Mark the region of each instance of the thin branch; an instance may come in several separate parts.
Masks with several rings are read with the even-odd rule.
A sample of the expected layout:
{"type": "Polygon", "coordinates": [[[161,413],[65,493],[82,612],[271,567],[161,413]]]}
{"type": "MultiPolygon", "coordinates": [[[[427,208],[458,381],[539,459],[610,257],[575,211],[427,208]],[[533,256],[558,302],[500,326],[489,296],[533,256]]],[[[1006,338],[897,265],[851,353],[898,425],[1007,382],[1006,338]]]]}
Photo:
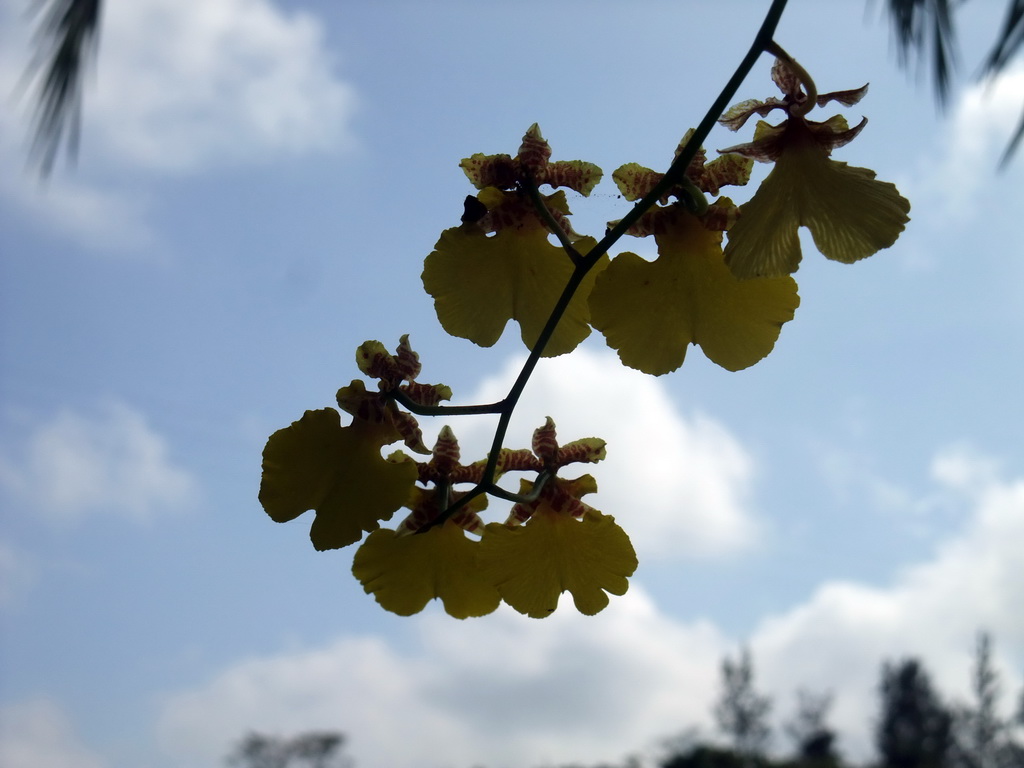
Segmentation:
{"type": "Polygon", "coordinates": [[[389,394],[407,410],[418,415],[437,416],[484,415],[501,413],[504,406],[504,400],[489,404],[461,406],[426,406],[415,402],[400,390],[392,390],[389,394]]]}
{"type": "Polygon", "coordinates": [[[1011,138],[1000,160],[999,166],[1001,170],[1005,169],[1014,154],[1024,139],[1024,115],[1023,113],[1013,136],[1011,138]]]}
{"type": "Polygon", "coordinates": [[[779,45],[774,40],[766,51],[783,61],[795,76],[806,93],[806,97],[802,104],[795,104],[790,106],[789,111],[792,116],[805,117],[816,104],[818,97],[817,87],[807,70],[779,45]]]}

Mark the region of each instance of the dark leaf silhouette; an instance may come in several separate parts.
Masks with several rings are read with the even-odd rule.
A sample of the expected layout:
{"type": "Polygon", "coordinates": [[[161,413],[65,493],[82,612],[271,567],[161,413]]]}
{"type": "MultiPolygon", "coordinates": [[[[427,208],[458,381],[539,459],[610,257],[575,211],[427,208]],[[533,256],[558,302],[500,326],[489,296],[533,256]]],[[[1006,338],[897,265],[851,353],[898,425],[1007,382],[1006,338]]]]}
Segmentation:
{"type": "Polygon", "coordinates": [[[25,74],[25,83],[37,82],[38,98],[34,111],[34,133],[31,154],[38,162],[44,177],[51,172],[61,146],[66,141],[70,158],[76,157],[80,133],[83,74],[97,50],[101,0],[37,0],[32,9],[38,20],[34,43],[37,48],[25,74]]]}
{"type": "MultiPolygon", "coordinates": [[[[955,10],[967,3],[963,0],[888,0],[888,7],[895,36],[900,64],[906,68],[915,57],[921,60],[926,59],[930,49],[933,81],[939,103],[944,106],[948,99],[953,74],[957,64],[955,10]]],[[[981,68],[980,77],[990,79],[1006,71],[1024,43],[1024,0],[1009,0],[1005,20],[981,68]]],[[[1004,152],[1000,164],[1005,167],[1024,138],[1024,114],[1021,119],[1004,152]]]]}

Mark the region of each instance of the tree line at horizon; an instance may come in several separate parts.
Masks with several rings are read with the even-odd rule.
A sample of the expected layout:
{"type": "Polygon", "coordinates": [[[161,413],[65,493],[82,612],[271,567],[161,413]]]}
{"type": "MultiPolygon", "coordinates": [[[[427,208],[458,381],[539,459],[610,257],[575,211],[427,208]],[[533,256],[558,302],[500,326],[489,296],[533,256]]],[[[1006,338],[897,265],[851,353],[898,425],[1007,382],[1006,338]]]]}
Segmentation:
{"type": "MultiPolygon", "coordinates": [[[[722,661],[720,689],[713,711],[718,731],[717,738],[705,738],[693,729],[666,743],[662,756],[652,764],[660,768],[1024,768],[1024,688],[1017,695],[1015,712],[1001,713],[1002,682],[993,664],[991,635],[983,632],[978,636],[971,673],[971,698],[968,703],[946,701],[935,688],[922,660],[915,657],[884,661],[880,671],[877,712],[873,724],[875,755],[868,762],[852,763],[843,756],[840,734],[827,720],[835,694],[798,689],[796,712],[783,726],[788,746],[775,750],[770,717],[774,700],[756,688],[753,659],[749,649],[743,649],[736,659],[727,657],[722,661]]],[[[236,747],[226,762],[233,768],[355,768],[355,761],[344,751],[346,737],[337,731],[311,731],[287,738],[250,732],[236,747]]],[[[645,763],[635,756],[620,763],[563,764],[556,768],[639,768],[645,763]]]]}

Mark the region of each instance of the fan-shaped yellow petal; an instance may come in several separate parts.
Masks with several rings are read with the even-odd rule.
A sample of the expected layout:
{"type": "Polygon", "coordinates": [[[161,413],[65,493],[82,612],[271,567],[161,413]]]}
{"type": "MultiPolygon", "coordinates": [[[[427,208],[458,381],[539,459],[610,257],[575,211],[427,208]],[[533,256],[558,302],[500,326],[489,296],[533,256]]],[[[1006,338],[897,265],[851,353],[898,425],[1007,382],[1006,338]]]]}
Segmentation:
{"type": "Polygon", "coordinates": [[[503,600],[516,610],[533,618],[543,618],[555,611],[561,592],[569,591],[578,610],[585,615],[595,615],[608,604],[608,594],[623,595],[628,587],[627,577],[635,571],[637,559],[628,537],[611,516],[595,515],[579,520],[542,505],[525,525],[512,528],[496,523],[488,524],[481,543],[481,559],[484,570],[496,586],[503,600]]]}
{"type": "Polygon", "coordinates": [[[809,228],[817,248],[829,259],[851,264],[893,244],[906,226],[910,205],[893,184],[876,180],[874,171],[831,160],[823,149],[812,144],[790,148],[784,152],[750,201],[740,207],[740,218],[729,230],[729,241],[725,249],[726,262],[737,277],[789,275],[798,268],[802,253],[796,231],[801,225],[809,228]]]}
{"type": "Polygon", "coordinates": [[[263,454],[263,471],[259,499],[268,515],[277,522],[291,521],[309,509],[317,511],[311,530],[312,542],[317,550],[340,548],[358,541],[364,532],[377,529],[379,520],[387,520],[407,499],[417,477],[416,465],[406,457],[385,460],[380,454],[381,444],[374,440],[374,430],[361,430],[359,421],[348,427],[341,427],[339,413],[332,408],[306,412],[300,420],[270,436],[263,454]]]}
{"type": "MultiPolygon", "coordinates": [[[[482,346],[491,346],[497,341],[510,318],[520,323],[522,340],[528,348],[533,346],[573,270],[573,264],[562,248],[552,245],[542,227],[508,228],[489,236],[465,226],[446,230],[425,262],[422,277],[425,289],[434,299],[438,319],[449,334],[468,339],[482,346]]],[[[544,351],[544,356],[555,356],[572,351],[590,332],[586,296],[597,274],[608,261],[604,258],[585,278],[544,351]]],[[[584,254],[597,243],[591,238],[583,238],[575,244],[584,254]]]]}
{"type": "Polygon", "coordinates": [[[616,256],[597,281],[590,297],[591,323],[604,335],[609,346],[617,350],[624,365],[652,374],[659,375],[675,370],[683,363],[688,345],[693,341],[693,330],[689,315],[681,304],[681,297],[687,292],[685,284],[686,274],[668,258],[647,262],[634,253],[626,252],[616,256]]]}
{"type": "Polygon", "coordinates": [[[681,366],[689,343],[698,344],[710,360],[731,371],[751,366],[770,353],[784,323],[792,319],[799,300],[795,281],[788,277],[738,281],[723,263],[720,233],[705,229],[698,218],[678,208],[673,214],[662,217],[666,229],[656,236],[660,257],[651,263],[630,252],[618,255],[599,277],[590,295],[591,323],[604,334],[609,345],[618,351],[623,364],[659,376],[681,366]]]}
{"type": "Polygon", "coordinates": [[[482,574],[477,557],[479,542],[468,537],[458,525],[449,522],[421,534],[397,535],[395,531],[384,529],[374,531],[358,549],[353,562],[353,574],[384,609],[405,617],[417,613],[432,599],[439,598],[448,614],[459,619],[490,614],[501,602],[496,588],[482,574]]]}
{"type": "Polygon", "coordinates": [[[742,279],[788,275],[797,270],[802,256],[798,233],[800,214],[790,178],[780,172],[780,165],[776,164],[749,201],[740,206],[740,216],[728,232],[728,242],[724,251],[725,262],[735,277],[742,279]]]}
{"type": "Polygon", "coordinates": [[[807,226],[819,251],[829,259],[851,264],[893,245],[909,220],[910,202],[900,195],[894,184],[877,180],[874,171],[834,161],[822,166],[816,166],[819,173],[807,177],[802,223],[807,226]]]}

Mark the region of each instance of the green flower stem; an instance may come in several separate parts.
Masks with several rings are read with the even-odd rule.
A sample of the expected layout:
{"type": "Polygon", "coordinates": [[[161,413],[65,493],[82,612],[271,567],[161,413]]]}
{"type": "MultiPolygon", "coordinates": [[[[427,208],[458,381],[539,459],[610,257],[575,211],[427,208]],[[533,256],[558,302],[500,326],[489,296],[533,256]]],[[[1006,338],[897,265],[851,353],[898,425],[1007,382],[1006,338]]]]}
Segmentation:
{"type": "MultiPolygon", "coordinates": [[[[563,244],[575,267],[526,361],[504,400],[491,406],[482,406],[483,410],[461,410],[460,413],[500,413],[485,469],[480,482],[421,531],[442,524],[472,499],[484,493],[491,493],[507,498],[494,482],[499,457],[514,410],[545,348],[584,277],[635,222],[656,204],[661,197],[680,183],[693,159],[719,118],[725,111],[761,54],[774,45],[773,37],[788,0],[773,0],[747,53],[682,150],[659,183],[628,212],[587,255],[580,256],[544,205],[536,186],[529,182],[526,187],[539,212],[563,244]],[[489,410],[500,405],[498,410],[489,410]]],[[[457,407],[439,408],[441,413],[454,414],[457,407]]]]}
{"type": "Polygon", "coordinates": [[[544,202],[537,186],[528,176],[528,183],[524,186],[540,217],[547,226],[550,232],[554,234],[575,266],[579,265],[583,258],[544,202]]]}
{"type": "Polygon", "coordinates": [[[817,88],[813,80],[805,68],[798,63],[792,56],[773,40],[766,49],[767,52],[782,60],[796,76],[800,83],[804,87],[807,97],[804,102],[792,105],[789,109],[790,114],[797,117],[803,117],[816,105],[818,96],[817,88]]]}
{"type": "Polygon", "coordinates": [[[438,483],[435,491],[438,503],[438,508],[444,510],[449,509],[451,496],[452,484],[446,480],[438,483]]]}
{"type": "MultiPolygon", "coordinates": [[[[517,503],[529,503],[536,500],[540,495],[548,481],[555,475],[551,471],[543,470],[539,474],[529,492],[525,494],[513,493],[503,488],[493,481],[486,484],[482,482],[450,505],[443,505],[444,512],[436,518],[418,529],[415,533],[420,534],[425,533],[435,527],[442,525],[457,512],[465,506],[474,498],[484,493],[517,503]]],[[[446,498],[450,490],[450,484],[445,484],[444,489],[446,498]]]]}
{"type": "Polygon", "coordinates": [[[496,488],[495,479],[498,462],[509,424],[517,404],[540,358],[547,343],[584,277],[593,265],[588,254],[576,266],[520,372],[504,400],[492,443],[480,482],[464,496],[440,515],[430,524],[419,530],[423,532],[437,525],[441,525],[459,509],[477,496],[496,488]]]}
{"type": "Polygon", "coordinates": [[[706,196],[689,178],[684,175],[681,179],[681,185],[683,190],[690,199],[686,201],[683,201],[688,210],[698,216],[703,215],[707,210],[709,206],[706,196]]]}
{"type": "Polygon", "coordinates": [[[511,501],[518,503],[528,503],[536,500],[539,496],[549,479],[553,477],[553,473],[548,470],[543,470],[538,475],[530,491],[525,494],[514,493],[506,490],[495,483],[491,483],[487,489],[487,493],[511,501]]]}
{"type": "Polygon", "coordinates": [[[415,532],[417,535],[425,533],[434,528],[442,525],[456,513],[476,497],[489,492],[490,488],[495,485],[492,483],[487,485],[480,483],[449,506],[433,520],[424,525],[415,532]]]}
{"type": "Polygon", "coordinates": [[[419,404],[412,400],[404,393],[399,390],[393,390],[387,394],[410,412],[418,415],[431,416],[441,416],[478,415],[497,414],[502,412],[505,406],[505,400],[490,404],[459,406],[428,406],[419,404]]]}
{"type": "Polygon", "coordinates": [[[773,44],[774,33],[788,0],[773,0],[762,24],[744,58],[698,126],[685,147],[676,158],[660,182],[627,213],[605,236],[586,259],[595,262],[645,213],[663,196],[679,183],[699,149],[720,117],[728,108],[740,86],[751,70],[761,54],[773,44]]]}

